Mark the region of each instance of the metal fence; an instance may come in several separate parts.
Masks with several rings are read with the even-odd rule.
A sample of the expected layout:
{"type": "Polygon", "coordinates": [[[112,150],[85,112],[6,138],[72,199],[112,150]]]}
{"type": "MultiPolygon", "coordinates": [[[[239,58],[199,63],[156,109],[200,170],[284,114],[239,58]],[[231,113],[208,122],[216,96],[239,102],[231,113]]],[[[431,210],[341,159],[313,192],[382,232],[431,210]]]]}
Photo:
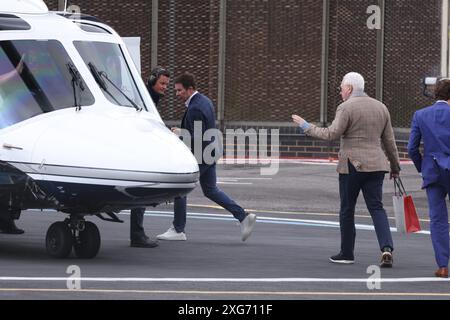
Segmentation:
{"type": "MultiPolygon", "coordinates": [[[[143,78],[148,77],[152,64],[164,65],[175,75],[188,70],[196,75],[199,90],[208,95],[218,108],[218,118],[226,124],[249,123],[284,125],[290,123],[290,115],[295,112],[314,122],[331,122],[340,99],[337,89],[344,74],[350,71],[360,72],[366,79],[367,92],[374,97],[381,97],[390,110],[394,126],[409,128],[412,112],[432,102],[421,95],[421,78],[427,75],[439,75],[441,67],[441,24],[442,0],[399,0],[393,1],[369,0],[136,0],[126,2],[122,0],[69,0],[69,4],[77,4],[84,13],[95,15],[112,26],[123,36],[140,36],[143,78]],[[369,29],[367,22],[371,15],[367,9],[375,4],[385,14],[380,29],[369,29]]],[[[181,119],[185,107],[174,98],[174,93],[172,88],[158,110],[166,121],[181,119]]],[[[57,9],[57,0],[47,0],[50,9],[57,9]]]]}

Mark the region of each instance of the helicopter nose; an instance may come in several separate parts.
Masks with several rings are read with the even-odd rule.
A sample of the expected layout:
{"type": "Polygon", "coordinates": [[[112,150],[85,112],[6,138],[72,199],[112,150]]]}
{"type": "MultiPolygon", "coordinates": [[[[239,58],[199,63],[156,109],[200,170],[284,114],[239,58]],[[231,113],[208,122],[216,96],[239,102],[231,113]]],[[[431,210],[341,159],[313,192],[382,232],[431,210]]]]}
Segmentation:
{"type": "Polygon", "coordinates": [[[143,139],[141,146],[145,153],[146,154],[142,157],[147,160],[149,164],[152,168],[158,168],[159,172],[176,173],[188,173],[197,172],[199,169],[195,158],[183,142],[174,134],[165,128],[148,135],[148,139],[143,139]]]}

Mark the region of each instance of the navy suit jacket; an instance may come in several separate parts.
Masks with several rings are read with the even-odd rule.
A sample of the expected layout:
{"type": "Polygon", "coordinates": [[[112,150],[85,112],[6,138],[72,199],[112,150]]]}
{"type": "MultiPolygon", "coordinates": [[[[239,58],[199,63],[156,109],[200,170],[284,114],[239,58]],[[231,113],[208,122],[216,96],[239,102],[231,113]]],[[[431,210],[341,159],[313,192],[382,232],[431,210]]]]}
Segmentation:
{"type": "Polygon", "coordinates": [[[440,101],[431,106],[417,111],[416,111],[413,117],[411,131],[408,146],[408,152],[410,157],[414,163],[417,170],[422,173],[423,183],[423,189],[429,185],[438,181],[442,169],[450,170],[450,107],[446,102],[440,101]],[[423,157],[419,150],[421,140],[423,140],[424,146],[424,152],[423,157]]]}
{"type": "MultiPolygon", "coordinates": [[[[204,134],[207,130],[212,129],[216,129],[215,115],[214,108],[212,101],[206,96],[200,93],[198,93],[193,96],[185,113],[181,124],[181,128],[186,129],[190,132],[191,138],[191,150],[195,156],[194,146],[195,148],[194,139],[200,139],[197,141],[202,141],[202,155],[206,147],[215,141],[214,137],[209,141],[203,141],[204,134]],[[194,128],[195,122],[199,122],[198,127],[201,122],[201,129],[202,137],[195,136],[194,128]]],[[[198,160],[199,164],[204,164],[203,157],[198,160]]],[[[215,152],[212,152],[212,156],[215,157],[215,152]]]]}

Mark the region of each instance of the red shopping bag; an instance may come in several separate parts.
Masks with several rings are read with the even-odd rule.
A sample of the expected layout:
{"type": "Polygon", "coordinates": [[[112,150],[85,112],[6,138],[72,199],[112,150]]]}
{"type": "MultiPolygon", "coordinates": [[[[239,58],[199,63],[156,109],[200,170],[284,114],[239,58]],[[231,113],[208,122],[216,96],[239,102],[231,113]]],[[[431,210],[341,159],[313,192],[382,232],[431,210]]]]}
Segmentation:
{"type": "Polygon", "coordinates": [[[406,232],[409,233],[420,231],[421,229],[418,217],[414,203],[411,195],[404,195],[404,204],[405,222],[406,232]]]}
{"type": "Polygon", "coordinates": [[[397,230],[402,233],[411,233],[416,232],[421,230],[419,219],[416,210],[413,200],[411,195],[407,195],[406,191],[400,178],[394,178],[395,194],[393,198],[394,202],[394,211],[396,220],[397,230]]]}

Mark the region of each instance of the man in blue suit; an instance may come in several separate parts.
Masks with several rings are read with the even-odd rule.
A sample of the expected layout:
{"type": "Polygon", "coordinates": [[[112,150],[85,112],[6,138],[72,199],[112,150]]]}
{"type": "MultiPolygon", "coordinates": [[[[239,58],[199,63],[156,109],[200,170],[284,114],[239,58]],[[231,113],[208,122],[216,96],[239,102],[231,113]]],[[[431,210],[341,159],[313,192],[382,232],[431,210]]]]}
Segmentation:
{"type": "Polygon", "coordinates": [[[448,213],[446,203],[446,196],[450,194],[450,84],[450,80],[446,79],[439,82],[436,87],[435,94],[437,100],[435,104],[426,108],[416,111],[413,117],[410,137],[408,145],[408,152],[423,180],[422,188],[426,189],[429,206],[430,224],[430,229],[433,247],[435,252],[435,258],[439,268],[434,275],[438,277],[448,277],[449,249],[449,232],[448,213]],[[423,140],[424,150],[423,155],[419,152],[420,141],[423,140]]]}
{"type": "MultiPolygon", "coordinates": [[[[213,139],[209,141],[204,141],[205,132],[211,129],[216,129],[214,109],[212,101],[207,97],[197,91],[193,75],[186,73],[175,79],[175,86],[176,96],[185,103],[186,109],[180,128],[172,128],[173,133],[181,136],[181,129],[185,129],[191,139],[191,150],[195,155],[195,141],[201,144],[201,155],[196,155],[200,171],[200,182],[202,190],[205,196],[218,204],[233,214],[234,217],[240,222],[241,228],[241,238],[244,242],[250,235],[256,221],[256,214],[247,214],[242,207],[237,204],[216,186],[216,155],[212,151],[210,159],[204,157],[205,150],[211,143],[218,142],[213,139]]],[[[186,197],[175,198],[174,205],[174,218],[173,225],[164,233],[156,237],[161,240],[188,240],[185,233],[186,217],[186,205],[187,201],[186,197]]],[[[208,148],[208,150],[215,150],[215,148],[208,148]]]]}

